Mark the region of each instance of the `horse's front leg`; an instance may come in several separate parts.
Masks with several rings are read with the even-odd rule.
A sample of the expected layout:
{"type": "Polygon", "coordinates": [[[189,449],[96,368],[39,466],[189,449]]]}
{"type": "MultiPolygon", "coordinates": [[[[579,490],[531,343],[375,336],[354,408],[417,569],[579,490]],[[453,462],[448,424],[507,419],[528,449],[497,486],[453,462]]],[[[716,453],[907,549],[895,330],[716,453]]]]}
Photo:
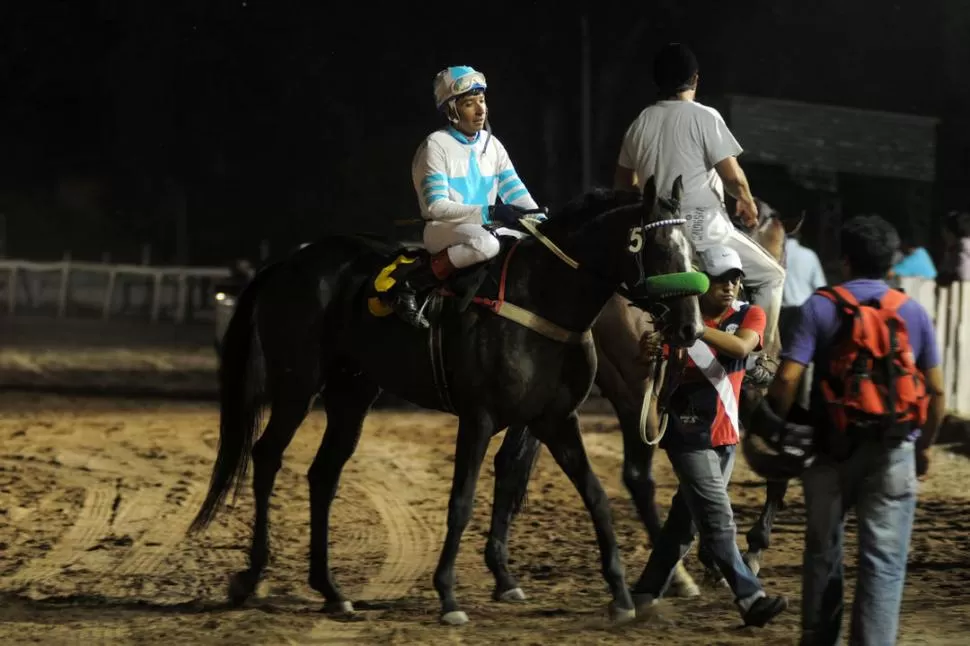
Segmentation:
{"type": "MultiPolygon", "coordinates": [[[[596,382],[602,394],[612,403],[621,428],[624,449],[623,468],[623,481],[630,494],[639,517],[643,523],[651,544],[655,542],[661,531],[662,523],[656,500],[656,482],[652,475],[652,462],[656,447],[643,442],[640,435],[640,413],[646,393],[653,390],[653,382],[636,376],[637,370],[627,367],[628,378],[607,359],[599,362],[596,382]]],[[[682,560],[677,565],[667,595],[688,598],[700,595],[700,589],[686,569],[682,560]]],[[[655,424],[657,417],[655,413],[648,423],[655,424]]],[[[655,429],[649,436],[656,437],[660,431],[655,429]]],[[[636,358],[630,357],[631,363],[636,358]]]]}
{"type": "Polygon", "coordinates": [[[529,479],[541,447],[540,442],[523,426],[511,426],[507,431],[501,447],[494,460],[495,478],[491,524],[484,554],[486,564],[494,576],[496,584],[492,599],[509,602],[522,601],[527,597],[508,568],[509,557],[508,542],[511,523],[525,501],[529,479]]]}
{"type": "Polygon", "coordinates": [[[461,416],[457,437],[453,480],[448,509],[446,538],[433,579],[434,585],[441,601],[441,622],[450,625],[462,625],[468,622],[468,615],[460,609],[455,593],[455,564],[462,535],[471,517],[477,481],[489,441],[495,430],[491,417],[483,412],[461,416]]]}

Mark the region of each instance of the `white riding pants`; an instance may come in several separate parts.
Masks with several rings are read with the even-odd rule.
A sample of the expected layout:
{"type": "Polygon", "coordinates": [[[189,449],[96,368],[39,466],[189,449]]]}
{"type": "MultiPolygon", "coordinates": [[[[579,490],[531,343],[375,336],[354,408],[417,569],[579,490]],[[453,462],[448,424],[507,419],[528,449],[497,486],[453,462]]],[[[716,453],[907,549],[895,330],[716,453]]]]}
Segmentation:
{"type": "Polygon", "coordinates": [[[434,254],[446,249],[452,265],[457,268],[462,268],[486,261],[496,256],[500,250],[500,241],[480,224],[456,224],[431,221],[425,226],[423,236],[425,247],[429,253],[434,254]]]}
{"type": "Polygon", "coordinates": [[[786,274],[785,269],[760,245],[742,232],[733,229],[725,239],[711,242],[694,240],[695,249],[699,252],[716,244],[722,244],[735,250],[740,256],[745,276],[743,282],[745,286],[755,291],[752,302],[763,308],[766,314],[766,328],[763,343],[765,353],[776,358],[780,351],[780,340],[778,334],[778,321],[781,309],[783,288],[786,274]]]}

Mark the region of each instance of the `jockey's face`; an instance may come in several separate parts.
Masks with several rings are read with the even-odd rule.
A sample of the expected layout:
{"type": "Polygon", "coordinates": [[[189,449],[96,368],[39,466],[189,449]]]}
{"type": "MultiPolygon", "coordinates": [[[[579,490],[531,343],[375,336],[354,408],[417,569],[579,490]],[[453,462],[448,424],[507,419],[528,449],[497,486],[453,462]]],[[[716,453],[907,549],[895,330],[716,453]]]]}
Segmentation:
{"type": "Polygon", "coordinates": [[[456,100],[455,107],[457,122],[455,126],[458,130],[467,135],[473,136],[484,128],[485,120],[488,113],[484,93],[480,92],[461,97],[456,100]]]}

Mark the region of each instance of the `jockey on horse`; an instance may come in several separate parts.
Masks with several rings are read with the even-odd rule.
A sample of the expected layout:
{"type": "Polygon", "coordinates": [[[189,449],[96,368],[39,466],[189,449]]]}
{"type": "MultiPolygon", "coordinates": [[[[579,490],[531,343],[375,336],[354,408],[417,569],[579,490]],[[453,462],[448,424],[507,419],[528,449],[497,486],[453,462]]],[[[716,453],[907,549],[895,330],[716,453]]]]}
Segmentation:
{"type": "Polygon", "coordinates": [[[420,261],[409,264],[389,292],[390,303],[404,320],[417,327],[428,327],[428,322],[418,308],[417,292],[444,280],[455,270],[489,260],[500,252],[499,239],[483,225],[495,223],[513,226],[522,216],[522,210],[536,210],[537,206],[516,171],[503,144],[490,132],[485,95],[487,84],[483,74],[468,66],[453,66],[440,71],[433,80],[436,106],[447,118],[449,125],[433,132],[419,146],[412,163],[412,178],[423,218],[427,221],[423,236],[426,249],[432,255],[430,265],[420,261]],[[495,205],[496,196],[502,201],[495,205]]]}
{"type": "Polygon", "coordinates": [[[698,63],[693,53],[684,45],[675,43],[663,47],[654,62],[654,78],[663,99],[644,109],[626,132],[618,160],[615,183],[616,188],[635,188],[639,179],[655,176],[658,195],[667,195],[675,177],[683,175],[684,185],[681,212],[686,219],[689,236],[698,253],[719,244],[728,246],[738,253],[745,269],[745,286],[754,291],[753,302],[765,310],[767,317],[763,353],[746,374],[746,383],[759,388],[766,388],[773,378],[775,360],[780,349],[777,327],[786,271],[767,251],[747,235],[736,229],[725,209],[724,191],[737,199],[737,214],[746,228],[755,226],[758,219],[758,209],[745,175],[736,158],[743,151],[717,110],[695,101],[698,81],[698,63]]]}

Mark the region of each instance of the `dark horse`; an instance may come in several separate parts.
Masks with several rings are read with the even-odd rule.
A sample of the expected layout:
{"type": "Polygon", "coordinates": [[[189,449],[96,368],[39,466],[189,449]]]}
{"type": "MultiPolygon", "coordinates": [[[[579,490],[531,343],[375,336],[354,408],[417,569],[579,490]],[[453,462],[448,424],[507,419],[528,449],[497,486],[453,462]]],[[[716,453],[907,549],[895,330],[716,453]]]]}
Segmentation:
{"type": "MultiPolygon", "coordinates": [[[[327,237],[262,270],[241,294],[226,334],[220,372],[220,442],[208,495],[192,526],[198,530],[209,524],[231,488],[240,489],[251,455],[256,510],[249,568],[231,577],[230,600],[240,604],[253,593],[268,559],[268,505],[282,454],[320,393],[328,416],[325,435],[309,471],[311,518],[309,585],[325,597],[325,609],[348,610],[353,608],[332,578],[328,552],[329,514],[342,468],[355,451],[365,416],[382,388],[425,408],[454,411],[459,418],[452,488],[448,506],[446,539],[432,580],[441,600],[441,620],[452,625],[468,621],[455,596],[455,563],[461,537],[469,521],[481,465],[491,436],[509,425],[527,425],[536,439],[544,443],[580,494],[592,518],[601,556],[602,573],[612,594],[611,611],[615,619],[629,618],[635,612],[612,526],[607,496],[591,469],[582,442],[576,410],[591,388],[597,364],[589,329],[606,302],[624,282],[635,295],[650,275],[690,271],[689,245],[668,210],[656,206],[652,179],[643,194],[594,191],[577,200],[539,226],[537,236],[504,243],[499,257],[485,269],[502,284],[499,299],[524,316],[521,324],[478,305],[461,308],[456,297],[435,301],[440,308],[430,331],[410,327],[393,316],[378,317],[368,309],[376,278],[398,252],[383,242],[355,237],[327,237]],[[269,421],[259,440],[261,404],[266,397],[272,410],[269,421]]],[[[703,331],[696,297],[668,300],[669,341],[682,346],[692,343],[703,331]]]]}
{"type": "MultiPolygon", "coordinates": [[[[641,438],[641,414],[644,399],[655,387],[651,377],[655,371],[642,365],[639,356],[639,339],[654,328],[649,313],[630,307],[626,299],[617,294],[605,306],[593,327],[598,362],[595,382],[603,396],[612,404],[620,425],[623,441],[623,480],[652,543],[658,538],[662,525],[655,498],[656,485],[651,472],[655,446],[641,438]]],[[[491,525],[486,546],[486,560],[497,581],[496,597],[505,600],[521,600],[526,597],[508,568],[508,537],[511,524],[524,498],[533,466],[538,456],[540,445],[521,424],[509,428],[495,460],[496,487],[491,525]]],[[[770,533],[777,513],[782,507],[788,482],[768,481],[765,503],[760,517],[747,534],[748,549],[743,558],[757,575],[763,551],[770,546],[770,533]]],[[[797,231],[803,218],[788,220],[759,199],[759,221],[753,228],[745,231],[783,266],[786,234],[797,231]]],[[[700,589],[680,564],[671,582],[670,594],[677,596],[696,596],[700,589]]],[[[758,397],[746,388],[742,390],[742,419],[747,419],[758,397]]],[[[655,438],[656,428],[648,434],[655,438]]],[[[713,564],[704,563],[711,570],[713,564]]]]}

